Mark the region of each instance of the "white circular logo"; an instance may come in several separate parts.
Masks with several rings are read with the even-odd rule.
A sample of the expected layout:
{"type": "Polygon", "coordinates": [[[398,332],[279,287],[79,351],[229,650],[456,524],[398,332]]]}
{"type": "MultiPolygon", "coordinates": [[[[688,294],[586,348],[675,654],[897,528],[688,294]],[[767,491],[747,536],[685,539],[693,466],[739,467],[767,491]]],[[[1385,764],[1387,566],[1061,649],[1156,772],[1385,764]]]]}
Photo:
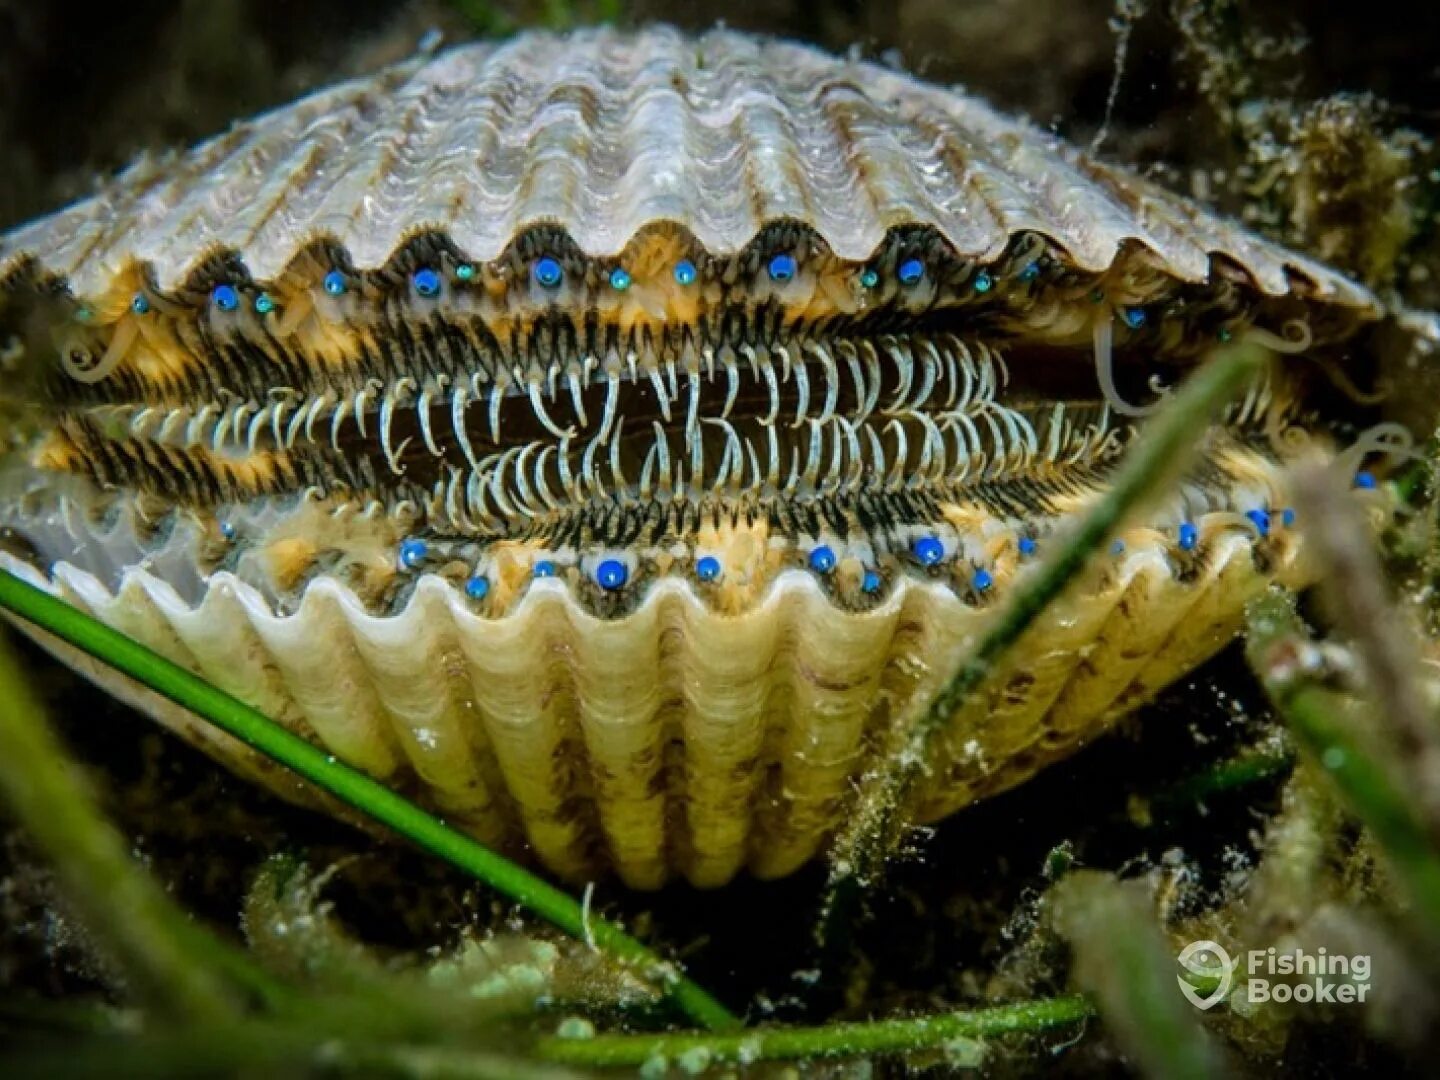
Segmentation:
{"type": "Polygon", "coordinates": [[[1183,974],[1177,975],[1177,982],[1182,992],[1191,1003],[1202,1010],[1207,1010],[1226,997],[1232,985],[1234,965],[1229,955],[1218,943],[1208,940],[1199,940],[1188,945],[1178,954],[1177,961],[1184,971],[1208,984],[1214,982],[1213,990],[1207,995],[1202,995],[1183,974]]]}

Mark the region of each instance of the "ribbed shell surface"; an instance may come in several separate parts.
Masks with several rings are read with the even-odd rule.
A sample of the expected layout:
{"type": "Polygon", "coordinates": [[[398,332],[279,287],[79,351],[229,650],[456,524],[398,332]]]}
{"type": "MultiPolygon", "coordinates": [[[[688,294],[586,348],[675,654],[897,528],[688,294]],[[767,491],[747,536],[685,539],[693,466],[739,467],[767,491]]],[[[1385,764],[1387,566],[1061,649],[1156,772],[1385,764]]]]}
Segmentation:
{"type": "Polygon", "coordinates": [[[592,257],[617,253],[646,223],[679,222],[713,253],[738,251],[768,222],[789,218],[808,224],[844,259],[867,259],[893,226],[932,225],[964,258],[991,259],[1024,229],[1050,236],[1083,270],[1104,270],[1127,240],[1150,248],[1164,271],[1182,280],[1203,280],[1217,255],[1243,266],[1263,291],[1370,309],[1374,300],[1365,290],[1315,262],[1273,245],[1127,172],[1098,165],[1055,137],[1001,115],[963,92],[935,87],[872,63],[836,58],[806,47],[718,30],[696,38],[657,28],[634,36],[598,30],[567,37],[527,34],[502,43],[468,45],[324,90],[248,122],[170,162],[142,162],[118,176],[98,195],[18,230],[0,243],[0,278],[29,256],[84,296],[101,292],[115,273],[135,263],[148,264],[158,289],[172,290],[201,259],[218,251],[237,252],[256,279],[274,278],[309,241],[324,237],[343,244],[357,268],[378,268],[410,234],[441,230],[473,259],[493,259],[528,225],[558,224],[592,257]]]}

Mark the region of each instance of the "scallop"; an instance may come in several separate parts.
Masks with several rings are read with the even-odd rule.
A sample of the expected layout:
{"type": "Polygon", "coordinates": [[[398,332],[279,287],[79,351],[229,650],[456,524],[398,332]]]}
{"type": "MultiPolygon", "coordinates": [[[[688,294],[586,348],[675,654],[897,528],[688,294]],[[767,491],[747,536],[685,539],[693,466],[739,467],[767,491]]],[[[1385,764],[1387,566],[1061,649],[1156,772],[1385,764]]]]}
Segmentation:
{"type": "MultiPolygon", "coordinates": [[[[1017,783],[1081,746],[1230,640],[1250,595],[1307,576],[1273,440],[1288,427],[1334,444],[1322,373],[1378,313],[1374,297],[1344,277],[965,95],[877,65],[722,29],[696,37],[656,30],[537,34],[455,48],[315,93],[172,158],[134,165],[92,196],[0,240],[0,325],[25,343],[6,390],[41,418],[0,474],[0,565],[87,610],[476,835],[576,881],[611,872],[634,888],[787,874],[823,850],[889,729],[938,684],[1072,517],[1101,495],[1141,416],[1221,342],[1249,338],[1274,350],[1275,363],[1206,433],[1200,464],[1134,523],[1070,598],[1054,606],[939,738],[912,811],[929,821],[1017,783]]],[[[223,735],[50,642],[70,662],[240,771],[303,803],[318,796],[223,735]]]]}

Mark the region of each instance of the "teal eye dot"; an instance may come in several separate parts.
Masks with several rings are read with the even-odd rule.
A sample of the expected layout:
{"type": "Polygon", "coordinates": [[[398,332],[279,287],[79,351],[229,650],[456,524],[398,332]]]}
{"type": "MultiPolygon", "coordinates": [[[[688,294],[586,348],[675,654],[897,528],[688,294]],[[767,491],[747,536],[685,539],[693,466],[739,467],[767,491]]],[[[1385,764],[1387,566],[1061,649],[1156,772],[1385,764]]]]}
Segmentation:
{"type": "Polygon", "coordinates": [[[137,292],[132,299],[130,307],[132,312],[137,315],[143,315],[148,313],[151,309],[151,305],[149,299],[143,294],[137,292]]]}
{"type": "Polygon", "coordinates": [[[226,284],[222,284],[215,287],[212,292],[212,301],[217,309],[224,312],[233,312],[239,305],[239,295],[233,286],[226,284]]]}
{"type": "Polygon", "coordinates": [[[275,310],[276,305],[274,300],[268,293],[262,292],[255,297],[254,304],[254,308],[257,313],[263,315],[268,314],[275,310]]]}
{"type": "Polygon", "coordinates": [[[794,257],[789,254],[782,253],[774,256],[770,261],[768,267],[768,273],[771,280],[782,283],[790,281],[795,275],[797,271],[797,263],[794,257]]]}
{"type": "Polygon", "coordinates": [[[697,269],[691,260],[682,260],[674,266],[673,275],[676,282],[682,286],[689,286],[697,280],[697,269]]]}
{"type": "Polygon", "coordinates": [[[475,274],[475,267],[467,263],[462,263],[455,268],[455,275],[457,279],[463,282],[472,280],[475,274]]]}
{"type": "Polygon", "coordinates": [[[1232,331],[1226,327],[1220,327],[1216,335],[1218,341],[1223,344],[1232,341],[1232,331]]]}
{"type": "Polygon", "coordinates": [[[564,273],[559,261],[551,257],[543,257],[535,262],[533,272],[535,281],[543,287],[549,289],[556,288],[562,283],[564,273]]]}
{"type": "Polygon", "coordinates": [[[419,296],[426,298],[433,298],[439,295],[441,288],[441,280],[439,276],[433,269],[423,268],[416,271],[412,276],[412,284],[415,291],[419,296]]]}
{"type": "Polygon", "coordinates": [[[338,270],[331,270],[325,276],[322,283],[326,293],[333,296],[343,295],[347,290],[348,285],[344,274],[338,270]]]}
{"type": "Polygon", "coordinates": [[[609,274],[609,283],[611,287],[617,291],[624,291],[628,289],[632,283],[631,275],[623,268],[617,267],[609,274]]]}
{"type": "Polygon", "coordinates": [[[861,285],[867,289],[873,289],[879,284],[879,274],[874,268],[866,267],[861,273],[859,279],[861,285]]]}
{"type": "Polygon", "coordinates": [[[1040,275],[1040,266],[1038,261],[1032,261],[1025,266],[1020,272],[1018,277],[1021,282],[1028,283],[1034,282],[1040,275]]]}
{"type": "Polygon", "coordinates": [[[93,311],[89,306],[81,305],[75,311],[74,318],[80,322],[89,322],[93,317],[93,311]]]}
{"type": "Polygon", "coordinates": [[[919,283],[925,277],[925,266],[922,260],[913,257],[901,263],[897,272],[897,276],[902,285],[911,286],[919,283]]]}
{"type": "Polygon", "coordinates": [[[982,294],[989,292],[993,285],[993,279],[989,272],[981,270],[976,276],[973,282],[973,287],[976,292],[982,294]]]}

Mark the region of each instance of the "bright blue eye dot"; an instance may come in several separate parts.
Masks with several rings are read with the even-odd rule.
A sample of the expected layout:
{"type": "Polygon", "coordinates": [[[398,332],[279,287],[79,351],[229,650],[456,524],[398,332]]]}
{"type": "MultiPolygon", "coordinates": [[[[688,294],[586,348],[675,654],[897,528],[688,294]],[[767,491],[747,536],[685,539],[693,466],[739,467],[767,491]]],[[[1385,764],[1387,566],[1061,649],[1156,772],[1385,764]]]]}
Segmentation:
{"type": "Polygon", "coordinates": [[[262,292],[255,297],[254,304],[254,308],[256,312],[262,315],[272,312],[275,308],[275,300],[267,293],[262,292]]]}
{"type": "Polygon", "coordinates": [[[695,265],[689,260],[682,260],[674,266],[673,275],[676,282],[684,287],[693,284],[697,278],[697,271],[695,265]]]}
{"type": "Polygon", "coordinates": [[[595,579],[602,588],[612,591],[622,588],[628,579],[628,569],[624,562],[617,559],[607,559],[600,562],[595,569],[595,579]]]}
{"type": "Polygon", "coordinates": [[[131,304],[131,311],[138,315],[144,315],[150,311],[150,303],[147,297],[142,294],[137,293],[132,299],[131,304]]]}
{"type": "Polygon", "coordinates": [[[563,281],[563,269],[557,260],[547,256],[536,261],[533,270],[534,278],[538,284],[546,288],[555,288],[563,281]]]}
{"type": "Polygon", "coordinates": [[[882,587],[884,582],[882,577],[877,571],[868,569],[864,573],[861,584],[862,590],[867,593],[872,594],[878,592],[882,587]]]}
{"type": "Polygon", "coordinates": [[[1040,274],[1040,267],[1038,261],[1032,261],[1021,270],[1018,276],[1020,281],[1027,283],[1037,280],[1040,274]]]}
{"type": "Polygon", "coordinates": [[[912,545],[912,550],[917,559],[925,566],[935,566],[945,559],[945,551],[943,543],[937,538],[932,536],[917,538],[912,545]]]}
{"type": "Polygon", "coordinates": [[[455,275],[458,280],[463,281],[469,281],[475,276],[475,266],[465,263],[457,266],[455,270],[455,275]]]}
{"type": "Polygon", "coordinates": [[[1376,478],[1370,471],[1362,470],[1356,473],[1354,481],[1356,487],[1361,489],[1370,490],[1376,487],[1376,478]]]}
{"type": "Polygon", "coordinates": [[[993,277],[986,271],[982,270],[976,276],[973,282],[973,288],[978,293],[986,293],[993,287],[993,277]]]}
{"type": "Polygon", "coordinates": [[[630,274],[625,269],[617,267],[611,273],[609,277],[609,282],[612,288],[618,291],[623,291],[629,288],[632,283],[632,279],[630,274]]]}
{"type": "Polygon", "coordinates": [[[993,585],[993,578],[990,572],[984,569],[979,569],[974,574],[972,580],[972,584],[976,591],[982,592],[987,590],[993,585]]]}
{"type": "Polygon", "coordinates": [[[1198,529],[1192,522],[1184,522],[1178,528],[1178,543],[1180,548],[1185,551],[1192,551],[1198,543],[1198,529]]]}
{"type": "Polygon", "coordinates": [[[808,562],[811,569],[820,574],[826,574],[833,570],[836,564],[836,555],[830,547],[822,545],[811,550],[808,557],[808,562]]]}
{"type": "Polygon", "coordinates": [[[1036,540],[1030,537],[1021,537],[1017,545],[1019,553],[1023,556],[1032,556],[1036,551],[1038,546],[1036,540]]]}
{"type": "Polygon", "coordinates": [[[490,589],[490,583],[485,576],[476,574],[467,580],[464,587],[467,596],[474,600],[479,601],[485,599],[490,589]]]}
{"type": "Polygon", "coordinates": [[[1147,318],[1146,312],[1143,308],[1135,307],[1125,307],[1122,312],[1122,317],[1127,326],[1133,329],[1139,329],[1145,325],[1147,318]]]}
{"type": "Polygon", "coordinates": [[[433,269],[427,268],[416,270],[412,277],[412,284],[416,293],[423,297],[432,298],[438,295],[441,289],[441,281],[439,276],[433,269]]]}
{"type": "Polygon", "coordinates": [[[774,256],[768,266],[768,273],[771,279],[778,282],[787,282],[793,278],[797,269],[797,263],[792,255],[782,253],[774,256]]]}
{"type": "Polygon", "coordinates": [[[235,539],[237,532],[236,528],[230,521],[221,521],[219,524],[219,530],[223,538],[228,541],[235,539]]]}
{"type": "Polygon", "coordinates": [[[418,539],[408,539],[401,543],[399,554],[401,563],[404,567],[412,569],[424,561],[428,554],[428,546],[425,541],[418,539]]]}
{"type": "Polygon", "coordinates": [[[533,576],[537,578],[549,578],[554,576],[556,571],[555,564],[549,560],[540,560],[535,563],[533,567],[533,576]]]}
{"type": "Polygon", "coordinates": [[[325,276],[322,283],[325,291],[332,296],[342,295],[347,289],[347,283],[344,274],[338,270],[331,270],[325,276]]]}
{"type": "Polygon", "coordinates": [[[1282,524],[1286,527],[1293,527],[1296,519],[1296,511],[1292,508],[1286,508],[1282,510],[1282,524]]]}
{"type": "Polygon", "coordinates": [[[215,287],[212,292],[212,301],[217,309],[227,312],[233,311],[238,307],[239,297],[235,288],[227,284],[223,284],[215,287]]]}
{"type": "Polygon", "coordinates": [[[899,266],[897,273],[898,280],[904,285],[909,286],[915,285],[923,279],[925,272],[925,265],[919,258],[913,258],[905,261],[899,266]]]}
{"type": "Polygon", "coordinates": [[[1269,513],[1262,509],[1257,508],[1246,512],[1245,516],[1255,527],[1260,537],[1264,538],[1269,535],[1271,521],[1269,513]]]}
{"type": "Polygon", "coordinates": [[[1110,551],[1115,555],[1120,555],[1124,553],[1126,549],[1124,541],[1120,539],[1113,540],[1110,551]]]}
{"type": "Polygon", "coordinates": [[[875,269],[867,267],[861,273],[859,279],[860,283],[863,287],[868,289],[876,287],[879,282],[879,274],[875,269]]]}
{"type": "Polygon", "coordinates": [[[709,582],[717,580],[721,576],[722,568],[719,559],[713,556],[705,556],[696,561],[695,571],[701,581],[709,582]]]}

